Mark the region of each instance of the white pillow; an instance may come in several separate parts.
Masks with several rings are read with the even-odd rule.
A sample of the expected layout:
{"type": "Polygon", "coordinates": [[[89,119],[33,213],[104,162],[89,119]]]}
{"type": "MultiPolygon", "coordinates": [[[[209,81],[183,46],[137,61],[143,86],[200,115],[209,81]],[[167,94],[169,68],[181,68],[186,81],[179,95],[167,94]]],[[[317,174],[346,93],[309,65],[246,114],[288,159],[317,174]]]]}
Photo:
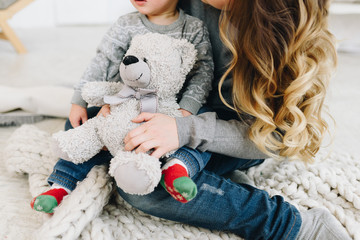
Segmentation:
{"type": "Polygon", "coordinates": [[[21,109],[28,112],[49,116],[60,117],[67,118],[69,114],[71,105],[70,101],[73,94],[73,89],[64,87],[56,86],[43,86],[23,88],[17,88],[5,86],[0,86],[0,113],[8,112],[17,109],[21,109]]]}

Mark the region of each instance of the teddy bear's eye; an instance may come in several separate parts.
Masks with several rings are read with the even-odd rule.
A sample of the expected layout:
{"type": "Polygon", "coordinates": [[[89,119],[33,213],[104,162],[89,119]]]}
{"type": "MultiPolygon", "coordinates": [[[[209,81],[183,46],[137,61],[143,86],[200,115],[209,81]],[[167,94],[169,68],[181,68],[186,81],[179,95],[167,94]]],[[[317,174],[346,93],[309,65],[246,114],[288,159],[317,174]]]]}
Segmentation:
{"type": "Polygon", "coordinates": [[[145,58],[143,58],[143,60],[146,64],[148,60],[145,58]]]}

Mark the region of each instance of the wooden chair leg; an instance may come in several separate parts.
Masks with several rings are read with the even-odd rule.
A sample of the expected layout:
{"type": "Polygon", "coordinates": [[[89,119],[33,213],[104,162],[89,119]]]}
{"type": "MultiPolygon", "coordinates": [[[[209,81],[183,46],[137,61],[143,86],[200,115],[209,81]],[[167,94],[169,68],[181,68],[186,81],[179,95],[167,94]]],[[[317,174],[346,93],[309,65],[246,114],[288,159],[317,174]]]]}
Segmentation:
{"type": "Polygon", "coordinates": [[[20,54],[26,53],[27,51],[26,49],[19,39],[16,35],[15,33],[5,20],[1,19],[0,20],[0,28],[2,29],[2,33],[0,37],[9,40],[14,47],[16,51],[20,54]]]}

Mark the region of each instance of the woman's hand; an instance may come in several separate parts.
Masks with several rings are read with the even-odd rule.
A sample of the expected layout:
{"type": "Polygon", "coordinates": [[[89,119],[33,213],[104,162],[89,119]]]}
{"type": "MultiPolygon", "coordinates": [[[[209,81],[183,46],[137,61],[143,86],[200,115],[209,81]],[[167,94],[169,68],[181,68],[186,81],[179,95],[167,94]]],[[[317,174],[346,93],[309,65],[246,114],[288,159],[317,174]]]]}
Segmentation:
{"type": "Polygon", "coordinates": [[[86,108],[76,104],[72,104],[71,111],[70,109],[69,119],[71,124],[73,128],[77,127],[86,122],[88,119],[86,108]]]}
{"type": "Polygon", "coordinates": [[[142,152],[144,153],[152,149],[154,150],[150,155],[159,158],[169,151],[177,149],[179,147],[179,143],[176,123],[175,118],[163,114],[155,113],[142,113],[132,120],[132,121],[136,123],[140,123],[144,122],[143,124],[129,132],[124,139],[125,145],[125,150],[130,151],[136,149],[135,152],[138,153],[142,152]]]}
{"type": "Polygon", "coordinates": [[[103,116],[105,117],[110,114],[110,105],[108,104],[106,104],[102,106],[97,115],[98,116],[102,115],[103,116]]]}
{"type": "Polygon", "coordinates": [[[178,109],[180,110],[184,118],[185,117],[192,115],[192,113],[184,109],[180,109],[182,108],[178,109]]]}

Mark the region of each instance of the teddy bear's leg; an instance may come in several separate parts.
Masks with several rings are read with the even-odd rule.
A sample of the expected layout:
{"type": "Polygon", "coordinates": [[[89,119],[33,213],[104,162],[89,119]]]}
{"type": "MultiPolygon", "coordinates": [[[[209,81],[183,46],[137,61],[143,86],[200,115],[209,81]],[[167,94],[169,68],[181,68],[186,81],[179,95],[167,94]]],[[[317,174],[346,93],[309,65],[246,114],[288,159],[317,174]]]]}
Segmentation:
{"type": "Polygon", "coordinates": [[[60,157],[66,160],[72,161],[77,164],[84,162],[88,160],[102,150],[103,144],[99,137],[95,126],[97,118],[86,121],[83,125],[67,131],[61,131],[57,133],[53,134],[53,138],[52,147],[54,152],[60,157]]]}
{"type": "Polygon", "coordinates": [[[156,158],[144,153],[135,154],[134,152],[129,152],[119,151],[116,155],[111,161],[110,167],[109,171],[111,176],[113,176],[118,186],[125,192],[131,194],[144,195],[149,193],[153,191],[160,181],[161,177],[160,161],[156,158]]]}

